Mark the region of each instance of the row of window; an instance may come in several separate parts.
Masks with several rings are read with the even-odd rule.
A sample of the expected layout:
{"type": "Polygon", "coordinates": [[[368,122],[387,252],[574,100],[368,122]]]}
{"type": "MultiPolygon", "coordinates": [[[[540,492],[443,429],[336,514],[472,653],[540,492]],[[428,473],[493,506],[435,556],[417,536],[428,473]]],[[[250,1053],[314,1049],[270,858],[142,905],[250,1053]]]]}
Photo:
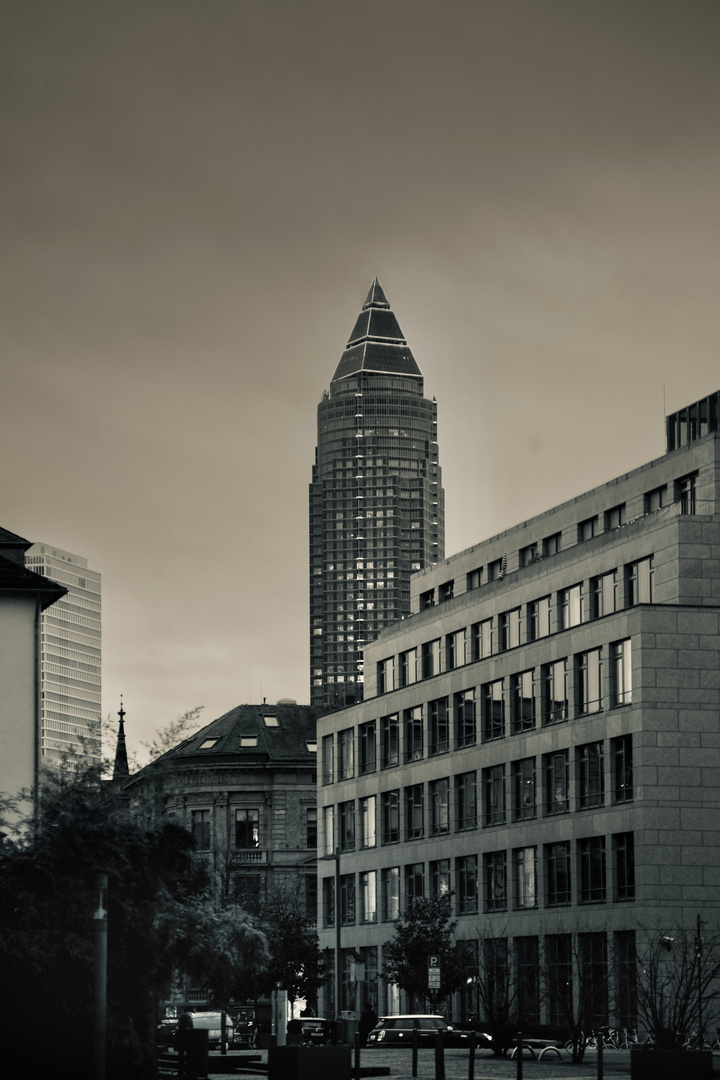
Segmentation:
{"type": "MultiPolygon", "coordinates": [[[[581,716],[599,712],[603,707],[603,648],[598,648],[575,654],[571,668],[565,658],[472,688],[374,720],[322,737],[322,780],[327,784],[367,774],[411,761],[474,745],[478,740],[478,711],[481,741],[486,742],[535,729],[539,720],[543,726],[559,723],[570,719],[570,697],[572,693],[574,716],[581,716]]],[[[609,645],[609,706],[615,708],[632,702],[632,662],[631,639],[626,639],[609,645]]]]}
{"type": "MultiPolygon", "coordinates": [[[[341,925],[397,920],[401,912],[401,882],[406,906],[414,899],[428,895],[443,896],[454,892],[455,914],[459,915],[534,909],[542,906],[553,908],[570,905],[574,901],[579,904],[632,901],[635,897],[634,836],[628,832],[579,839],[574,842],[575,869],[573,875],[571,841],[554,842],[539,849],[533,846],[468,855],[454,858],[454,881],[450,859],[406,864],[404,868],[396,867],[339,875],[339,911],[341,925]],[[610,858],[610,885],[607,870],[608,853],[610,858]]],[[[336,917],[335,877],[326,877],[322,883],[323,926],[334,925],[336,917]]]]}
{"type": "MultiPolygon", "coordinates": [[[[479,776],[476,770],[363,797],[323,807],[324,854],[391,844],[477,828],[535,819],[540,813],[546,817],[601,807],[606,803],[605,749],[603,740],[576,746],[573,753],[574,773],[571,778],[571,749],[559,749],[542,755],[539,767],[535,756],[483,768],[479,776]],[[380,809],[379,830],[377,813],[380,809]]],[[[632,735],[624,735],[609,740],[609,794],[613,805],[633,801],[632,735]]]]}
{"type": "MultiPolygon", "coordinates": [[[[238,849],[256,849],[261,847],[261,825],[259,808],[239,808],[234,811],[234,832],[233,839],[234,847],[238,849]]],[[[190,816],[190,830],[195,840],[197,850],[209,850],[211,846],[211,811],[207,809],[193,809],[190,816]]],[[[305,843],[307,848],[315,848],[317,844],[317,807],[305,807],[305,843]]]]}
{"type": "MultiPolygon", "coordinates": [[[[437,638],[377,662],[377,694],[383,694],[537,640],[549,635],[616,612],[622,607],[618,593],[618,575],[616,569],[590,579],[588,587],[584,581],[558,591],[555,596],[547,595],[448,634],[444,638],[437,638]]],[[[625,567],[624,607],[652,602],[654,574],[653,555],[629,564],[625,567]]]]}
{"type": "MultiPolygon", "coordinates": [[[[695,513],[697,470],[674,481],[672,487],[672,500],[667,483],[645,493],[643,497],[643,514],[654,513],[673,502],[679,505],[683,514],[695,513]]],[[[627,503],[621,503],[599,514],[592,515],[576,525],[576,542],[582,543],[604,532],[612,531],[626,523],[627,503]]],[[[518,564],[520,568],[531,565],[543,558],[557,554],[562,549],[562,532],[556,532],[518,549],[518,564]]],[[[504,556],[466,573],[465,590],[470,591],[479,587],[484,583],[502,579],[507,571],[507,558],[504,556]]],[[[439,584],[437,591],[430,589],[420,594],[420,610],[425,609],[453,598],[456,593],[455,579],[439,584]]]]}

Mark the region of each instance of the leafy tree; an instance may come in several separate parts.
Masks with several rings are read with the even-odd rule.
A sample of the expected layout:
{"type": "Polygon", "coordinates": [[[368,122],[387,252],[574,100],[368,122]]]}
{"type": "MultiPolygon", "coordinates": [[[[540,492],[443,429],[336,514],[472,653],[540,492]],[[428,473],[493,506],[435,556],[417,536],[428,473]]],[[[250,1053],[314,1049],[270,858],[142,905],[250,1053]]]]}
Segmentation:
{"type": "Polygon", "coordinates": [[[264,906],[259,922],[266,935],[270,957],[266,970],[261,974],[258,984],[260,994],[269,994],[278,983],[287,991],[290,1007],[299,998],[314,1002],[319,988],[331,972],[331,966],[321,950],[314,926],[307,917],[303,898],[289,887],[275,892],[264,906]]]}
{"type": "MultiPolygon", "coordinates": [[[[98,871],[108,874],[108,1077],[141,1079],[155,1074],[155,1033],[158,1001],[181,963],[210,952],[211,935],[199,935],[208,874],[194,857],[192,837],[174,824],[147,831],[129,821],[116,802],[112,785],[101,783],[97,770],[72,768],[47,777],[35,817],[24,834],[5,834],[0,845],[0,966],[5,987],[11,988],[2,1015],[14,1043],[25,1055],[31,1046],[34,1067],[56,1076],[72,1064],[74,1077],[88,1076],[92,1054],[94,967],[94,910],[99,906],[95,880],[98,871]]],[[[259,956],[256,937],[241,923],[234,931],[259,956]]],[[[226,941],[220,933],[214,943],[226,941]]],[[[234,955],[240,963],[241,948],[234,955]]]]}
{"type": "Polygon", "coordinates": [[[466,944],[453,941],[457,922],[451,919],[451,900],[449,895],[426,897],[412,899],[396,924],[394,936],[384,950],[384,977],[397,984],[409,994],[431,1002],[433,1008],[463,986],[474,972],[472,958],[466,944]],[[428,988],[428,955],[438,955],[441,972],[441,987],[435,991],[428,988]]]}
{"type": "Polygon", "coordinates": [[[636,988],[639,1021],[652,1034],[657,1048],[680,1049],[689,1037],[699,1029],[701,1016],[704,1030],[713,1029],[718,1016],[720,999],[720,935],[716,932],[704,934],[699,941],[697,934],[681,927],[668,931],[645,929],[643,933],[644,944],[637,956],[636,988]],[[698,950],[700,954],[699,974],[698,978],[698,950]]]}

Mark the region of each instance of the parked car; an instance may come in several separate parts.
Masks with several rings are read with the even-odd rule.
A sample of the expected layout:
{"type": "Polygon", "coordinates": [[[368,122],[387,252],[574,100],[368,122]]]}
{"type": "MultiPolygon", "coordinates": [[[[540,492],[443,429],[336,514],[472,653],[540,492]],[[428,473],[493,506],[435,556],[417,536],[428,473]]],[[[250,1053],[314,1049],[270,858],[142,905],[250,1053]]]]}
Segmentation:
{"type": "Polygon", "coordinates": [[[301,1017],[289,1021],[287,1027],[288,1043],[326,1043],[332,1041],[334,1022],[324,1018],[312,1017],[301,1017]]]}
{"type": "MultiPolygon", "coordinates": [[[[211,1011],[207,1012],[192,1012],[193,1029],[208,1029],[208,1044],[210,1049],[219,1048],[221,1040],[222,1011],[211,1011]]],[[[234,1036],[234,1028],[232,1019],[226,1013],[226,1039],[228,1043],[232,1043],[234,1036]]]]}
{"type": "Polygon", "coordinates": [[[442,1016],[427,1014],[408,1014],[382,1017],[368,1035],[367,1046],[413,1046],[414,1031],[418,1030],[420,1046],[434,1045],[438,1031],[442,1032],[445,1047],[469,1046],[470,1032],[456,1030],[442,1016]]]}

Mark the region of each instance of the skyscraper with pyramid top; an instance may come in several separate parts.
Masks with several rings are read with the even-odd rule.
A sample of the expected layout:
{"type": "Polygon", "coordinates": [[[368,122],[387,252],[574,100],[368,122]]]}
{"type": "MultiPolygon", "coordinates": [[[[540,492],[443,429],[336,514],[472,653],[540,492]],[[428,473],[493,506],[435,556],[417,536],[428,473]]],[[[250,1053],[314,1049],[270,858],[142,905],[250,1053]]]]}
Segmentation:
{"type": "MultiPolygon", "coordinates": [[[[319,404],[316,458],[310,488],[310,616],[311,704],[341,707],[363,699],[363,647],[386,627],[410,612],[410,574],[444,558],[444,499],[438,455],[436,401],[424,398],[422,374],[377,278],[373,282],[332,379],[319,404]]],[[[388,682],[402,678],[402,672],[387,671],[388,682]]]]}

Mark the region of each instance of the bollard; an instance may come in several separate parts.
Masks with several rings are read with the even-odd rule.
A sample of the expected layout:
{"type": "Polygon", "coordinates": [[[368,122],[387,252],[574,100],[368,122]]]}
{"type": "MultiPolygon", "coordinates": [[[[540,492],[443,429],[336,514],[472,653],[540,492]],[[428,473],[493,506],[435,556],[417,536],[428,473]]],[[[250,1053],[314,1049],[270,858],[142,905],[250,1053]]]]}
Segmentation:
{"type": "Polygon", "coordinates": [[[445,1080],[444,1045],[444,1043],[442,1031],[439,1030],[436,1035],[435,1046],[435,1080],[445,1080]]]}
{"type": "Polygon", "coordinates": [[[516,1074],[517,1080],[523,1080],[523,1058],[522,1054],[523,1048],[523,1039],[522,1032],[517,1032],[517,1047],[516,1054],[517,1070],[516,1074]]]}
{"type": "Polygon", "coordinates": [[[474,1080],[475,1051],[476,1047],[476,1035],[474,1031],[470,1035],[469,1059],[468,1076],[468,1080],[474,1080]]]}
{"type": "Polygon", "coordinates": [[[604,1066],[603,1055],[604,1043],[602,1034],[598,1034],[597,1049],[597,1080],[603,1080],[604,1074],[604,1066]]]}
{"type": "Polygon", "coordinates": [[[419,1029],[416,1027],[413,1028],[412,1047],[412,1077],[417,1079],[418,1071],[418,1058],[419,1036],[419,1029]]]}
{"type": "Polygon", "coordinates": [[[354,1080],[360,1080],[360,1052],[361,1040],[359,1031],[356,1031],[354,1037],[354,1080]]]}

